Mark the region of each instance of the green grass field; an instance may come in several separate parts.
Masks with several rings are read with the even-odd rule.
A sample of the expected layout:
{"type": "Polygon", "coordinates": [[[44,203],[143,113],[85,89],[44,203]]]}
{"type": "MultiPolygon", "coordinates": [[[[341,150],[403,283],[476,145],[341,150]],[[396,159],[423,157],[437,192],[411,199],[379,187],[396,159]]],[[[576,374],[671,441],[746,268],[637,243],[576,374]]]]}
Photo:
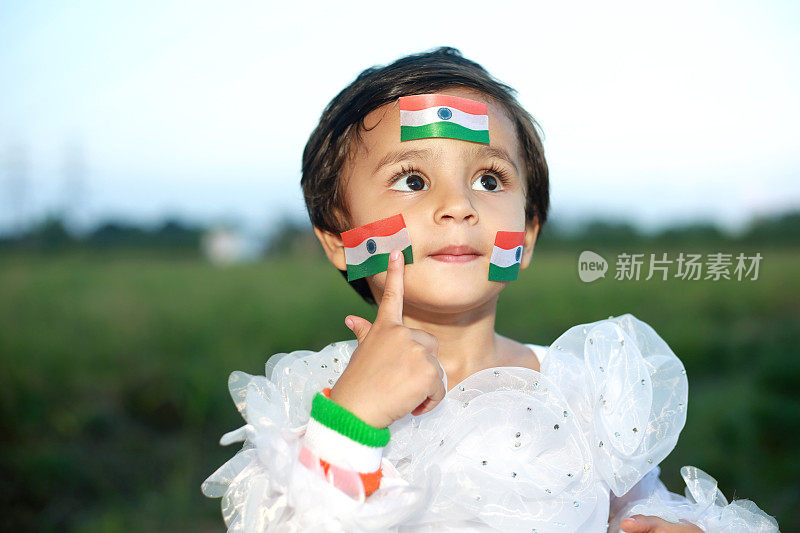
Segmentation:
{"type": "MultiPolygon", "coordinates": [[[[259,374],[270,354],[299,349],[321,349],[326,343],[353,337],[342,322],[348,312],[374,318],[374,310],[362,302],[334,269],[319,259],[283,259],[220,269],[194,259],[116,253],[107,255],[65,255],[54,257],[12,254],[0,258],[0,437],[0,489],[5,527],[11,530],[106,531],[179,530],[222,531],[219,501],[202,497],[200,482],[238,449],[216,444],[221,434],[242,424],[227,391],[227,375],[236,369],[259,374]]],[[[537,248],[532,268],[500,296],[497,331],[523,342],[548,344],[572,325],[630,312],[651,325],[684,362],[691,383],[687,424],[675,450],[662,464],[662,478],[672,491],[684,492],[678,469],[685,464],[695,465],[714,475],[728,498],[749,498],[778,519],[783,531],[800,530],[800,520],[793,511],[800,505],[800,448],[794,435],[800,420],[800,249],[759,249],[763,257],[758,281],[615,281],[612,277],[589,284],[580,283],[576,271],[577,254],[537,248]]]]}

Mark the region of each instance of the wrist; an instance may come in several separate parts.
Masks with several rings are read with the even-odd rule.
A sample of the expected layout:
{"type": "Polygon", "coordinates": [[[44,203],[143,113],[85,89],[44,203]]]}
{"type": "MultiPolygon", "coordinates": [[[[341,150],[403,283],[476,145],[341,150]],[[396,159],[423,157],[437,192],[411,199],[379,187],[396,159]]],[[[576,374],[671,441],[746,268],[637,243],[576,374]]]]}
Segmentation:
{"type": "Polygon", "coordinates": [[[354,415],[366,424],[375,428],[382,429],[387,428],[391,423],[391,421],[387,421],[385,417],[380,417],[362,408],[361,406],[353,404],[346,395],[343,396],[335,387],[327,388],[328,392],[326,396],[335,403],[354,415]]]}

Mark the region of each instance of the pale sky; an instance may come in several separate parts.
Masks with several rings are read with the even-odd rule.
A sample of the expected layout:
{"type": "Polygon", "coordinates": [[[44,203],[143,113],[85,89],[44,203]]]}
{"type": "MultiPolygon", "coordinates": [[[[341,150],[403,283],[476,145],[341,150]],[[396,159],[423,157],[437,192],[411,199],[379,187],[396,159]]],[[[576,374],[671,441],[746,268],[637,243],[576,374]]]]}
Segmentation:
{"type": "Polygon", "coordinates": [[[627,219],[648,228],[701,218],[734,230],[752,216],[800,207],[800,30],[800,2],[544,2],[406,2],[402,3],[360,2],[285,3],[277,8],[267,2],[49,2],[4,0],[0,6],[0,228],[8,228],[20,210],[11,205],[8,170],[22,153],[29,182],[22,213],[28,220],[64,203],[65,165],[82,178],[83,189],[76,189],[79,221],[87,227],[110,216],[154,223],[171,214],[199,221],[232,221],[260,230],[284,214],[305,218],[299,183],[301,152],[324,106],[364,68],[441,45],[452,45],[518,90],[520,101],[542,125],[551,179],[552,217],[573,220],[601,215],[627,219]],[[65,163],[69,156],[85,163],[65,163]]]}

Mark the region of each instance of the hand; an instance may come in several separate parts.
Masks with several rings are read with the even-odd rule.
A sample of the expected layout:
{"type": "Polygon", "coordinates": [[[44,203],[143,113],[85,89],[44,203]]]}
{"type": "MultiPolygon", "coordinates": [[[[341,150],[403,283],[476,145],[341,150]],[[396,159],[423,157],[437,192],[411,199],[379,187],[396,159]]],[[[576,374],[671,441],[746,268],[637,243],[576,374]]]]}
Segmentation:
{"type": "Polygon", "coordinates": [[[703,533],[703,530],[695,525],[688,522],[682,521],[682,523],[677,524],[669,522],[657,517],[640,515],[635,515],[622,521],[621,528],[625,533],[703,533]]]}
{"type": "Polygon", "coordinates": [[[415,417],[431,410],[444,398],[446,391],[442,381],[443,372],[438,360],[438,341],[435,336],[419,329],[409,328],[403,325],[404,269],[404,255],[398,250],[393,250],[390,256],[384,291],[374,324],[363,318],[349,314],[344,321],[357,337],[358,346],[352,355],[349,363],[329,394],[331,399],[371,425],[383,428],[411,412],[415,417]]]}

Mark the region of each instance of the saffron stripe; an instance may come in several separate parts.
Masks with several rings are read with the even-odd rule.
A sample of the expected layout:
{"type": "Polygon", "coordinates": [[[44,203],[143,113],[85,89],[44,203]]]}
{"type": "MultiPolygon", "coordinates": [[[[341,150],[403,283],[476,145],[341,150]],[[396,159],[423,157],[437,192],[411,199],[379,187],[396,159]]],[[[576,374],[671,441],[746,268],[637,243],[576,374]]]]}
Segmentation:
{"type": "Polygon", "coordinates": [[[494,245],[507,250],[519,246],[523,245],[525,232],[498,231],[496,237],[494,245]]]}
{"type": "Polygon", "coordinates": [[[399,106],[400,110],[411,111],[418,111],[426,108],[440,106],[446,106],[456,108],[466,113],[477,115],[488,115],[488,108],[487,104],[469,99],[455,96],[438,94],[425,94],[419,95],[399,97],[399,106]]]}
{"type": "Polygon", "coordinates": [[[369,237],[388,236],[396,233],[405,226],[403,215],[399,213],[393,216],[370,223],[341,233],[344,246],[351,248],[357,246],[362,242],[369,237]]]}
{"type": "Polygon", "coordinates": [[[489,134],[488,130],[474,131],[454,123],[446,122],[438,122],[425,126],[401,126],[401,141],[405,141],[419,139],[435,137],[450,138],[468,141],[489,144],[489,134]]]}
{"type": "Polygon", "coordinates": [[[519,267],[519,263],[516,263],[515,265],[503,268],[493,264],[489,264],[489,272],[488,279],[491,281],[515,281],[518,277],[519,267]]]}
{"type": "Polygon", "coordinates": [[[303,446],[300,451],[299,456],[299,461],[311,471],[317,471],[317,467],[322,467],[324,477],[336,487],[345,493],[354,498],[360,493],[357,486],[353,486],[354,476],[358,476],[357,480],[363,488],[365,497],[369,497],[374,492],[380,488],[381,480],[383,476],[382,469],[369,473],[360,473],[341,468],[329,463],[311,451],[307,447],[303,446]]]}
{"type": "MultiPolygon", "coordinates": [[[[359,265],[347,265],[347,280],[351,281],[388,270],[389,253],[384,254],[378,254],[374,255],[359,265]]],[[[410,245],[403,250],[406,265],[413,263],[413,259],[411,247],[410,245]]]]}

